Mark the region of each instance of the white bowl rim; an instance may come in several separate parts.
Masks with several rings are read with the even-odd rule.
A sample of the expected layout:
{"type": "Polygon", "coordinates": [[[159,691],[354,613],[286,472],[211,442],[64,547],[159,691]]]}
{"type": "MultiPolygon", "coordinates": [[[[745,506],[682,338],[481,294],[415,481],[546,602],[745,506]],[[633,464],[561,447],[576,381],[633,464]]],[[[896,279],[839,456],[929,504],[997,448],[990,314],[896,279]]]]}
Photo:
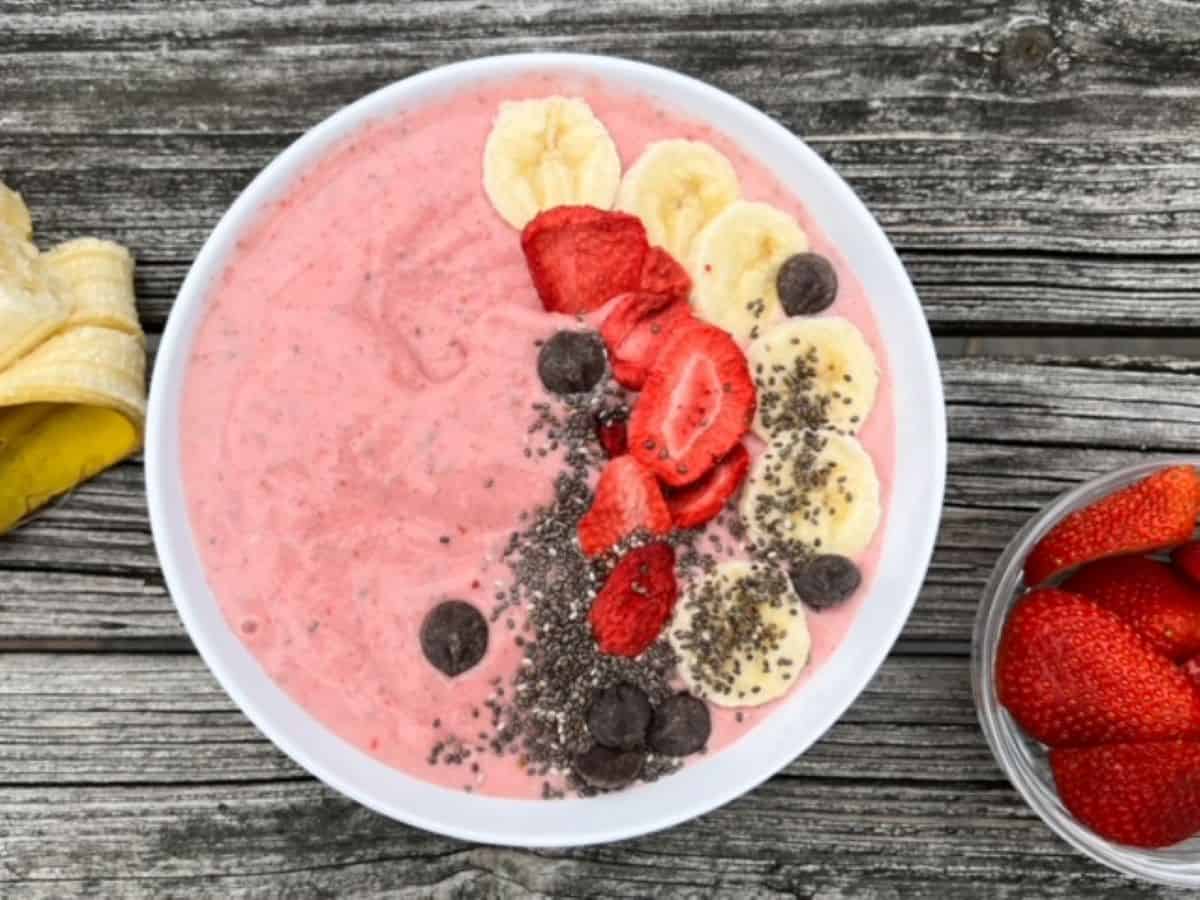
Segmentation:
{"type": "Polygon", "coordinates": [[[425,71],[384,87],[339,110],[291,144],[257,176],[222,217],[192,265],[172,309],[158,351],[150,393],[145,452],[147,494],[153,536],[168,588],[189,636],[214,676],[247,717],[291,759],[335,790],[382,814],[432,832],[470,841],[514,846],[555,847],[602,843],[655,832],[710,811],[759,785],[810,747],[842,714],[868,684],[896,641],[914,605],[934,548],[944,493],[947,447],[944,397],[933,342],[916,293],[884,232],[848,185],[801,140],[756,108],[697,79],[649,64],[603,55],[536,52],[478,58],[425,71]],[[721,128],[720,120],[737,121],[739,132],[759,138],[751,152],[795,190],[791,177],[766,156],[787,157],[787,169],[811,176],[801,197],[812,212],[827,205],[835,212],[820,222],[848,261],[867,256],[872,266],[853,265],[868,291],[881,333],[893,329],[903,336],[903,354],[890,342],[897,425],[893,496],[881,560],[869,595],[841,646],[802,690],[735,744],[660,781],[615,794],[547,802],[495,798],[440,788],[381,764],[329,732],[270,681],[223,621],[213,623],[214,600],[198,565],[186,512],[180,513],[182,490],[178,457],[178,402],[192,338],[210,282],[220,271],[237,235],[258,209],[331,144],[373,117],[392,111],[407,100],[423,100],[477,81],[504,79],[543,69],[588,76],[648,94],[721,128]],[[874,633],[864,634],[864,620],[874,598],[874,633]],[[872,284],[882,285],[889,301],[884,309],[872,284]]]}

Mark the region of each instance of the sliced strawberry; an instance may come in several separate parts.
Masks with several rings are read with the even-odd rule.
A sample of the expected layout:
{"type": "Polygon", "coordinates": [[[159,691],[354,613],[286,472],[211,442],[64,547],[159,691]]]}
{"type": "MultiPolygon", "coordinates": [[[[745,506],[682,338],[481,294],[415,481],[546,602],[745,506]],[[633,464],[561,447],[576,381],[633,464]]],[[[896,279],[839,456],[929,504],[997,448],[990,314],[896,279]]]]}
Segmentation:
{"type": "Polygon", "coordinates": [[[1200,585],[1200,541],[1190,541],[1172,550],[1171,557],[1175,569],[1187,578],[1194,584],[1200,585]]]}
{"type": "Polygon", "coordinates": [[[538,215],[522,231],[522,246],[533,282],[546,310],[574,314],[589,312],[601,306],[614,296],[636,289],[640,281],[648,246],[644,226],[636,217],[623,213],[606,211],[584,206],[555,207],[538,215]]]}
{"type": "Polygon", "coordinates": [[[607,346],[614,376],[619,383],[631,389],[638,390],[643,386],[647,371],[660,349],[684,322],[693,319],[687,301],[664,294],[633,292],[620,296],[601,327],[601,336],[607,346]]]}
{"type": "Polygon", "coordinates": [[[1117,615],[1162,653],[1176,661],[1181,661],[1200,653],[1200,592],[1179,576],[1166,564],[1140,556],[1106,558],[1085,566],[1063,584],[1061,589],[1082,595],[1117,615]]]}
{"type": "Polygon", "coordinates": [[[645,257],[638,290],[645,292],[664,294],[682,300],[687,301],[691,293],[692,281],[685,269],[665,249],[655,246],[650,248],[645,257]]]}
{"type": "Polygon", "coordinates": [[[1105,557],[1150,552],[1179,544],[1192,536],[1200,510],[1200,476],[1192,466],[1177,466],[1160,471],[1064,518],[1035,547],[1025,561],[1025,580],[1028,585],[1035,586],[1070,568],[1105,557]]]}
{"type": "Polygon", "coordinates": [[[592,505],[579,523],[578,530],[581,547],[588,556],[596,556],[606,552],[622,540],[640,529],[653,534],[667,534],[671,529],[671,516],[656,479],[630,455],[624,455],[611,460],[600,475],[592,505]]]}
{"type": "Polygon", "coordinates": [[[589,613],[589,620],[600,650],[606,654],[634,657],[648,649],[661,634],[673,611],[678,592],[674,569],[676,555],[669,544],[655,543],[631,551],[620,560],[596,598],[589,613]]]}
{"type": "Polygon", "coordinates": [[[627,426],[625,420],[604,421],[597,421],[597,437],[607,456],[612,459],[626,454],[628,449],[627,436],[627,426]]]}
{"type": "Polygon", "coordinates": [[[756,405],[755,389],[744,354],[730,335],[718,327],[700,323],[691,325],[673,334],[654,359],[630,419],[629,434],[631,453],[668,485],[678,486],[698,480],[742,438],[754,417],[756,405]]]}
{"type": "Polygon", "coordinates": [[[1059,590],[1036,590],[1018,603],[1006,624],[997,656],[995,675],[998,698],[1030,736],[1052,746],[1085,746],[1108,742],[1152,740],[1200,736],[1200,694],[1182,672],[1114,614],[1083,597],[1059,590]]]}
{"type": "Polygon", "coordinates": [[[747,474],[750,464],[750,455],[742,444],[738,443],[705,475],[693,483],[680,488],[668,488],[665,495],[671,514],[674,527],[679,529],[694,528],[704,524],[715,518],[739,489],[747,474]]]}
{"type": "Polygon", "coordinates": [[[1128,845],[1151,848],[1164,847],[1180,842],[1200,830],[1200,741],[1174,740],[1156,743],[1120,743],[1087,748],[1051,750],[1050,762],[1060,798],[1077,819],[1105,839],[1128,845]]]}

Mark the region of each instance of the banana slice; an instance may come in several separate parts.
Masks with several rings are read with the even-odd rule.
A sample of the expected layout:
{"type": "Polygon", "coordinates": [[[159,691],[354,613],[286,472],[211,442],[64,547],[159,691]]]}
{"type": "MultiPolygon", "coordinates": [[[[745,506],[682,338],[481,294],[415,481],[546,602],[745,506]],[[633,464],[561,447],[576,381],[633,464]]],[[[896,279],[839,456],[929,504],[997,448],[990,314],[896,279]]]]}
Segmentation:
{"type": "Polygon", "coordinates": [[[881,520],[880,486],[872,459],[857,439],[831,431],[783,433],[772,440],[766,451],[755,461],[744,487],[739,509],[754,545],[790,555],[813,551],[854,557],[862,553],[870,543],[881,520]]]}
{"type": "Polygon", "coordinates": [[[583,99],[554,96],[546,98],[502,103],[485,146],[483,165],[484,188],[496,211],[513,227],[521,229],[542,210],[562,205],[582,204],[611,209],[621,180],[621,165],[617,147],[603,124],[583,99]]]}
{"type": "Polygon", "coordinates": [[[753,428],[765,440],[770,441],[776,434],[799,429],[825,427],[851,434],[859,432],[874,405],[879,382],[879,370],[874,354],[859,329],[847,320],[839,317],[789,319],[773,327],[750,345],[747,352],[748,363],[755,376],[759,402],[753,428]]]}
{"type": "Polygon", "coordinates": [[[41,265],[36,248],[25,240],[16,236],[16,231],[0,226],[0,371],[35,347],[61,326],[68,317],[70,306],[56,295],[52,281],[41,265]]]}
{"type": "Polygon", "coordinates": [[[7,226],[20,239],[24,241],[31,241],[33,233],[30,213],[20,194],[0,182],[0,226],[7,226]]]}
{"type": "Polygon", "coordinates": [[[58,293],[74,307],[66,326],[90,325],[113,329],[140,336],[142,332],[136,309],[134,290],[134,261],[129,251],[122,245],[109,241],[92,238],[82,238],[60,244],[43,255],[41,261],[57,282],[58,293]]]}
{"type": "Polygon", "coordinates": [[[761,705],[785,694],[809,660],[811,644],[805,612],[786,574],[773,566],[732,560],[721,565],[688,588],[677,610],[668,635],[679,660],[679,673],[691,691],[720,706],[744,707],[761,705]]]}
{"type": "Polygon", "coordinates": [[[692,302],[698,316],[724,329],[742,340],[753,340],[778,317],[781,306],[776,283],[780,267],[789,257],[808,250],[808,239],[798,223],[789,215],[768,204],[739,201],[729,206],[707,225],[694,242],[688,265],[694,284],[692,302]]]}
{"type": "Polygon", "coordinates": [[[695,237],[721,212],[740,197],[741,191],[736,171],[728,159],[708,143],[678,139],[650,143],[621,181],[616,208],[638,216],[646,227],[650,243],[664,248],[679,262],[688,260],[695,237]]]}

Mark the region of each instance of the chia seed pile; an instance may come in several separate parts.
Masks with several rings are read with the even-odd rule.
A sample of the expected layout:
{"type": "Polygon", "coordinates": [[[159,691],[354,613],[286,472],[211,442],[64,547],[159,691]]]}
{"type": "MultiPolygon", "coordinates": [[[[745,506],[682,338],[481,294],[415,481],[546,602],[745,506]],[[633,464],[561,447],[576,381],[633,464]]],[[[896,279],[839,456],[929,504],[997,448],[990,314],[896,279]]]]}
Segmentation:
{"type": "MultiPolygon", "coordinates": [[[[600,653],[587,618],[590,607],[616,561],[627,551],[650,541],[650,535],[635,534],[597,561],[584,555],[577,540],[578,524],[592,504],[591,476],[606,460],[595,438],[596,423],[623,420],[628,413],[624,391],[606,379],[591,393],[566,395],[533,405],[535,418],[529,433],[542,444],[528,451],[543,456],[562,448],[565,466],[556,478],[554,501],[522,517],[526,527],[511,534],[502,557],[512,573],[511,588],[496,591],[490,622],[506,621],[513,639],[523,650],[522,665],[506,689],[497,678],[479,737],[439,739],[427,760],[431,764],[465,764],[471,761],[470,743],[478,754],[517,755],[519,764],[532,776],[543,778],[542,797],[548,799],[565,796],[564,787],[587,797],[600,792],[573,773],[573,762],[594,744],[586,719],[595,692],[620,684],[636,685],[655,705],[672,696],[677,659],[665,636],[636,659],[600,653]],[[518,630],[512,615],[522,608],[527,619],[518,630]]],[[[701,551],[696,531],[672,534],[680,573],[708,571],[717,563],[713,555],[701,551]]],[[[682,766],[678,758],[648,753],[638,780],[652,781],[682,766]]]]}
{"type": "MultiPolygon", "coordinates": [[[[525,607],[533,637],[525,642],[523,663],[513,682],[514,697],[503,713],[505,725],[498,736],[504,745],[515,745],[527,769],[537,775],[565,775],[567,787],[586,796],[598,792],[572,772],[572,761],[594,743],[585,720],[595,692],[622,683],[639,687],[655,705],[672,695],[677,658],[665,638],[660,638],[649,650],[635,658],[607,655],[599,651],[588,620],[590,606],[616,560],[626,551],[647,542],[647,535],[635,535],[597,562],[584,555],[576,539],[578,524],[593,502],[588,475],[604,461],[594,441],[595,422],[625,417],[623,392],[610,387],[591,395],[569,395],[562,398],[566,413],[560,418],[549,404],[535,405],[538,418],[533,427],[551,444],[566,447],[565,469],[557,478],[554,502],[534,512],[529,527],[511,537],[503,557],[512,570],[514,583],[498,610],[517,603],[525,607]]],[[[685,569],[716,565],[714,559],[696,550],[696,534],[679,536],[679,565],[685,569]]],[[[680,760],[650,753],[642,768],[640,780],[652,781],[681,767],[680,760]]],[[[542,795],[553,796],[557,790],[546,781],[542,795]]]]}

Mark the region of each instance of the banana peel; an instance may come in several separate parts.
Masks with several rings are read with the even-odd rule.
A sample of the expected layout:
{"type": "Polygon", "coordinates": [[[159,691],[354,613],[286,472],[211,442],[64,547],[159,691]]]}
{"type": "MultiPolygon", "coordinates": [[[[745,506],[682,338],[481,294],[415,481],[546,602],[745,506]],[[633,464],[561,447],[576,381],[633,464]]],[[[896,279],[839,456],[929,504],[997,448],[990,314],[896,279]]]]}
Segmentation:
{"type": "Polygon", "coordinates": [[[146,410],[145,338],[136,314],[133,284],[134,262],[128,251],[118,244],[89,237],[67,242],[41,255],[32,242],[31,217],[20,195],[0,183],[0,535],[14,527],[43,505],[140,449],[146,410]]]}

